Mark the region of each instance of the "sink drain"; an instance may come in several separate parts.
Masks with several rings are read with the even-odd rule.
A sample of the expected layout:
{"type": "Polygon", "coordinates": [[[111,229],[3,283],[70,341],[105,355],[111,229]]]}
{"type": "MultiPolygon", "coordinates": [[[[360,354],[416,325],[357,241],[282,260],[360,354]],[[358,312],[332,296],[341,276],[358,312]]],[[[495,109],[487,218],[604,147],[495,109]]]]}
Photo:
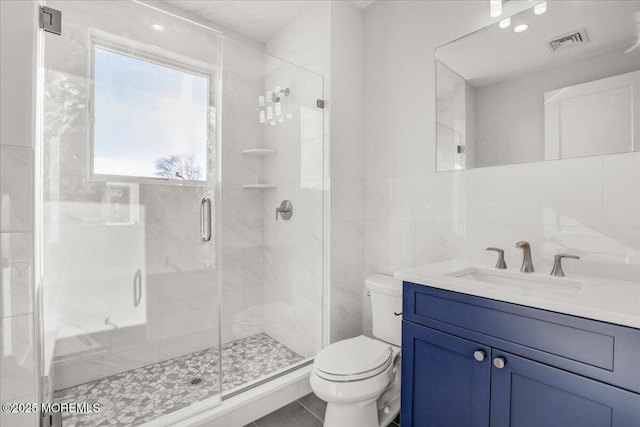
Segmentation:
{"type": "Polygon", "coordinates": [[[193,379],[189,382],[193,385],[196,385],[202,382],[202,379],[200,378],[196,378],[194,379],[193,379]]]}

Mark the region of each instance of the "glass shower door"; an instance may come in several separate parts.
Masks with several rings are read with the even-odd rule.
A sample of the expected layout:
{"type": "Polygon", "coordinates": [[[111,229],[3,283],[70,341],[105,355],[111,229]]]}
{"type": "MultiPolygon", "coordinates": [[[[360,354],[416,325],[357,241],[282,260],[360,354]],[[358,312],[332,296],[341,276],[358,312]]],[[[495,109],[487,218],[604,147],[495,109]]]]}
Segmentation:
{"type": "Polygon", "coordinates": [[[220,349],[216,219],[218,178],[218,147],[216,110],[219,75],[219,34],[209,29],[137,2],[72,1],[46,1],[46,6],[63,12],[62,34],[42,33],[40,43],[40,108],[41,122],[39,204],[41,239],[39,243],[44,344],[42,365],[43,401],[99,403],[100,412],[62,414],[64,425],[101,425],[116,419],[118,425],[138,425],[206,399],[220,400],[220,349]]]}
{"type": "Polygon", "coordinates": [[[221,165],[221,261],[222,279],[221,336],[223,348],[223,393],[234,393],[307,363],[322,349],[323,313],[323,234],[324,146],[323,111],[317,102],[323,98],[323,76],[231,39],[222,38],[221,165]]]}

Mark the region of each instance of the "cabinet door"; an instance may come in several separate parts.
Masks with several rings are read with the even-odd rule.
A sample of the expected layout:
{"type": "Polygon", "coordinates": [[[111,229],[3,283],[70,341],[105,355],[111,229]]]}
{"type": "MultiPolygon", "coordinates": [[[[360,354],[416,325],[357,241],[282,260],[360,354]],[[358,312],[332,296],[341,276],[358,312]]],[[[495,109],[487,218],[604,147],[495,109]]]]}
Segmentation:
{"type": "Polygon", "coordinates": [[[504,368],[493,367],[491,377],[491,427],[623,427],[640,426],[640,395],[504,352],[493,349],[493,361],[500,357],[504,362],[504,368]]]}
{"type": "Polygon", "coordinates": [[[405,427],[487,427],[489,422],[489,399],[491,348],[403,320],[402,343],[402,402],[401,425],[405,427]]]}

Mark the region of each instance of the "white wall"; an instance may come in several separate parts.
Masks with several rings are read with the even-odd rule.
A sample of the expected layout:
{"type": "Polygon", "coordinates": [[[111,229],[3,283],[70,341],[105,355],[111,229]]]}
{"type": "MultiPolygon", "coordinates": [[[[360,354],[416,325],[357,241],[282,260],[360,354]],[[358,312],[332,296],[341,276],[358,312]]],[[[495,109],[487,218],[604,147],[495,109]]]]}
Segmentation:
{"type": "Polygon", "coordinates": [[[292,91],[287,99],[283,99],[285,109],[289,105],[292,117],[274,126],[266,124],[266,146],[278,149],[277,153],[265,159],[265,180],[278,186],[265,192],[264,215],[265,237],[264,275],[266,332],[285,345],[304,357],[314,356],[322,347],[323,305],[323,247],[324,149],[327,142],[323,122],[326,112],[316,107],[316,99],[323,97],[323,75],[328,66],[328,49],[330,14],[329,3],[319,2],[312,5],[292,22],[281,30],[266,43],[265,52],[279,59],[269,58],[266,67],[266,90],[273,90],[275,86],[288,87],[292,91]],[[275,220],[275,209],[284,200],[291,200],[294,212],[290,220],[275,220]]]}
{"type": "Polygon", "coordinates": [[[330,240],[330,342],[361,335],[362,331],[362,274],[363,180],[364,160],[362,155],[364,118],[363,107],[363,12],[350,2],[334,1],[331,10],[331,67],[330,71],[331,89],[329,100],[331,110],[330,127],[330,146],[329,169],[331,184],[330,205],[331,209],[330,240]]]}
{"type": "Polygon", "coordinates": [[[514,246],[516,241],[523,239],[532,243],[534,265],[538,271],[550,271],[553,253],[564,251],[579,254],[584,259],[564,265],[567,275],[590,271],[597,273],[614,268],[621,274],[638,279],[640,259],[640,153],[625,154],[476,169],[462,172],[435,173],[435,73],[434,50],[438,46],[478,29],[489,22],[486,2],[443,2],[378,1],[365,10],[365,146],[364,241],[365,275],[376,271],[389,273],[402,268],[462,256],[488,266],[495,265],[494,255],[483,251],[488,245],[505,248],[509,268],[520,268],[521,254],[514,246]]]}
{"type": "Polygon", "coordinates": [[[343,1],[328,2],[316,2],[304,13],[267,43],[266,51],[324,76],[324,96],[325,100],[324,119],[325,138],[324,169],[325,181],[324,220],[324,234],[325,254],[330,261],[325,267],[324,275],[328,285],[323,299],[329,306],[325,316],[325,328],[331,342],[361,334],[362,256],[362,205],[363,171],[362,145],[363,139],[363,79],[363,15],[361,10],[349,2],[343,1]]]}
{"type": "Polygon", "coordinates": [[[222,114],[222,203],[220,207],[222,232],[221,263],[222,275],[221,290],[223,303],[221,307],[221,331],[223,344],[265,331],[261,322],[264,297],[264,230],[263,211],[264,195],[262,191],[242,189],[242,185],[262,180],[264,167],[262,158],[243,155],[242,150],[264,146],[265,141],[264,126],[258,122],[256,108],[259,95],[263,95],[265,81],[264,77],[265,57],[263,51],[231,39],[222,39],[222,61],[223,65],[221,110],[222,114]]]}
{"type": "MultiPolygon", "coordinates": [[[[19,1],[1,1],[0,6],[0,127],[0,389],[0,402],[36,402],[36,372],[34,330],[33,237],[33,166],[34,158],[32,126],[33,112],[36,12],[35,3],[19,1]]],[[[37,414],[13,414],[2,411],[0,415],[0,424],[8,426],[36,426],[37,414]]]]}
{"type": "Polygon", "coordinates": [[[569,64],[544,70],[475,89],[475,111],[476,115],[475,138],[475,167],[520,163],[544,160],[545,154],[544,92],[617,75],[632,71],[638,68],[639,56],[627,54],[620,52],[602,54],[569,64]]]}

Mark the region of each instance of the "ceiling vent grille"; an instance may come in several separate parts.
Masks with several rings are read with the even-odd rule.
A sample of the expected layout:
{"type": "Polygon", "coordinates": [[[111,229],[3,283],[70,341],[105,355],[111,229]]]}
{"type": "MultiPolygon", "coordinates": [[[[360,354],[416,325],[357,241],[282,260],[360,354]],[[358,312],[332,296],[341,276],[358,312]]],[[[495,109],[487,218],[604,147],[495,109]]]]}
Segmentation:
{"type": "Polygon", "coordinates": [[[589,39],[585,28],[565,34],[558,37],[548,42],[548,46],[553,52],[570,48],[582,44],[588,43],[589,39]]]}

